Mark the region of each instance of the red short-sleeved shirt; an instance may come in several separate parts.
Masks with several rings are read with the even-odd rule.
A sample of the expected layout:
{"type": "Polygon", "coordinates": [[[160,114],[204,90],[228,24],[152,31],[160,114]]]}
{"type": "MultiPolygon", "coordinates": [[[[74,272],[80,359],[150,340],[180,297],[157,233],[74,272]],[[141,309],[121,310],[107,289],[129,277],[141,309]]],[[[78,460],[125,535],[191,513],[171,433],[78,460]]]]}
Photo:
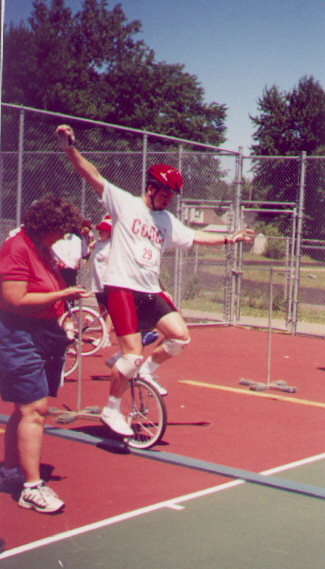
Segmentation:
{"type": "MultiPolygon", "coordinates": [[[[67,288],[59,273],[56,269],[50,251],[44,250],[44,253],[39,251],[22,228],[19,233],[5,241],[0,250],[0,281],[23,281],[28,283],[27,292],[31,293],[40,292],[53,292],[67,288]]],[[[36,309],[28,314],[31,317],[45,319],[58,318],[64,313],[64,301],[57,301],[55,304],[39,310],[36,309]]],[[[0,298],[0,308],[8,312],[8,307],[4,305],[0,298]]]]}

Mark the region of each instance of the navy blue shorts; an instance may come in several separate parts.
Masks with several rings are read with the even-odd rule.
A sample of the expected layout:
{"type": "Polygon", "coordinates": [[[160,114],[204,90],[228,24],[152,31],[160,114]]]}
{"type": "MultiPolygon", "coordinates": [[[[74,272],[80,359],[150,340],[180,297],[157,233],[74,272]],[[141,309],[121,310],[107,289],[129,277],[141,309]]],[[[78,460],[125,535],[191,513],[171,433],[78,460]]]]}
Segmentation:
{"type": "Polygon", "coordinates": [[[65,351],[70,342],[64,331],[55,320],[47,320],[23,317],[0,311],[0,391],[2,400],[19,404],[28,404],[48,396],[55,397],[59,388],[64,361],[65,351]]]}

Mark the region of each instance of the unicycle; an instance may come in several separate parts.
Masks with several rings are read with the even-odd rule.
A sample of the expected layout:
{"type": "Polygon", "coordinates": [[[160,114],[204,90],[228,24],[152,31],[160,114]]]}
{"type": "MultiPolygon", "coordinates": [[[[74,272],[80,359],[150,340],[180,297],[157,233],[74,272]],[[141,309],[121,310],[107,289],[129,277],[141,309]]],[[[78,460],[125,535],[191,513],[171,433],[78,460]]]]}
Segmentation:
{"type": "Polygon", "coordinates": [[[129,425],[133,429],[134,435],[125,439],[129,447],[140,449],[148,449],[159,443],[165,432],[167,424],[167,412],[165,403],[162,397],[157,390],[143,379],[137,375],[130,380],[127,388],[123,395],[121,406],[121,411],[129,425]]]}

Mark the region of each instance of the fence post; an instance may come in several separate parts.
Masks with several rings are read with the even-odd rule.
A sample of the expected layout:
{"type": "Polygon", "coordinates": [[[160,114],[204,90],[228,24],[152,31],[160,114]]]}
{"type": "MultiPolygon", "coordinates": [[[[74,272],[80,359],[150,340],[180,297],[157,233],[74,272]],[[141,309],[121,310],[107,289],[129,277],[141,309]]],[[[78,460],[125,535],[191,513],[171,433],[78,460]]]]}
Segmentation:
{"type": "MultiPolygon", "coordinates": [[[[3,197],[4,193],[3,182],[3,153],[1,149],[0,152],[0,224],[2,228],[3,207],[3,197]]],[[[3,236],[1,231],[0,236],[1,241],[2,243],[2,238],[3,236]]]]}
{"type": "MultiPolygon", "coordinates": [[[[173,293],[174,297],[175,305],[178,310],[181,310],[181,301],[182,281],[183,259],[183,252],[180,248],[176,248],[175,253],[174,278],[174,289],[173,293]]],[[[183,208],[181,199],[181,195],[177,195],[176,214],[177,218],[183,221],[183,208]]],[[[179,145],[178,158],[178,169],[181,174],[182,171],[183,146],[179,145]]]]}
{"type": "Polygon", "coordinates": [[[287,317],[286,324],[288,328],[290,320],[292,323],[292,308],[293,288],[293,284],[294,266],[295,244],[296,219],[297,217],[297,208],[294,208],[292,215],[292,233],[290,239],[290,256],[289,279],[289,289],[288,300],[287,317]]]}
{"type": "Polygon", "coordinates": [[[142,195],[146,194],[145,193],[146,180],[147,162],[147,151],[148,135],[144,132],[143,139],[143,147],[142,166],[142,195]]]}
{"type": "MultiPolygon", "coordinates": [[[[241,302],[242,286],[243,263],[243,244],[242,242],[237,245],[239,246],[238,265],[237,278],[238,276],[237,285],[237,290],[236,311],[236,325],[238,325],[240,320],[240,312],[241,302]]],[[[241,212],[240,219],[241,225],[243,225],[245,208],[241,205],[241,212]]]]}
{"type": "MultiPolygon", "coordinates": [[[[234,197],[234,232],[238,231],[240,223],[241,188],[242,184],[242,177],[243,155],[243,147],[239,147],[239,151],[236,160],[235,196],[234,197]]],[[[238,245],[236,242],[233,247],[232,273],[231,280],[231,288],[230,311],[230,323],[233,324],[234,320],[235,304],[236,290],[236,286],[238,279],[238,245]]]]}
{"type": "Polygon", "coordinates": [[[21,216],[22,194],[22,185],[23,163],[24,136],[24,108],[25,107],[21,106],[19,114],[19,131],[18,154],[18,165],[17,188],[17,193],[16,216],[16,226],[19,227],[20,225],[21,216]]]}
{"type": "Polygon", "coordinates": [[[86,182],[84,178],[82,178],[81,181],[81,212],[83,217],[85,218],[86,204],[86,182]]]}
{"type": "Polygon", "coordinates": [[[296,335],[297,330],[298,298],[299,284],[300,260],[301,256],[301,246],[302,226],[304,211],[304,197],[305,181],[306,159],[306,153],[304,150],[301,155],[300,170],[299,199],[298,209],[297,224],[297,234],[296,247],[295,268],[294,283],[293,300],[292,323],[292,335],[296,335]]]}
{"type": "Polygon", "coordinates": [[[1,128],[2,116],[2,90],[3,76],[2,78],[3,72],[3,56],[4,34],[4,29],[5,23],[4,25],[5,11],[5,0],[2,0],[1,4],[0,13],[0,21],[1,19],[0,26],[0,150],[2,150],[2,132],[1,128]]]}

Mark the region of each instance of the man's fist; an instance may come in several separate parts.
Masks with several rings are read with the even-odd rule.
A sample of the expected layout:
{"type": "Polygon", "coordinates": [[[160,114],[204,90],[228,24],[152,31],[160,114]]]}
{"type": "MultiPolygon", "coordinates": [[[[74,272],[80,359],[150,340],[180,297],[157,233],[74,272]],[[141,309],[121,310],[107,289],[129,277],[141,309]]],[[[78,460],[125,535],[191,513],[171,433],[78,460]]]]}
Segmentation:
{"type": "Polygon", "coordinates": [[[59,125],[56,130],[56,136],[60,149],[65,150],[66,150],[72,147],[75,141],[75,136],[73,131],[71,127],[67,125],[59,125]]]}

